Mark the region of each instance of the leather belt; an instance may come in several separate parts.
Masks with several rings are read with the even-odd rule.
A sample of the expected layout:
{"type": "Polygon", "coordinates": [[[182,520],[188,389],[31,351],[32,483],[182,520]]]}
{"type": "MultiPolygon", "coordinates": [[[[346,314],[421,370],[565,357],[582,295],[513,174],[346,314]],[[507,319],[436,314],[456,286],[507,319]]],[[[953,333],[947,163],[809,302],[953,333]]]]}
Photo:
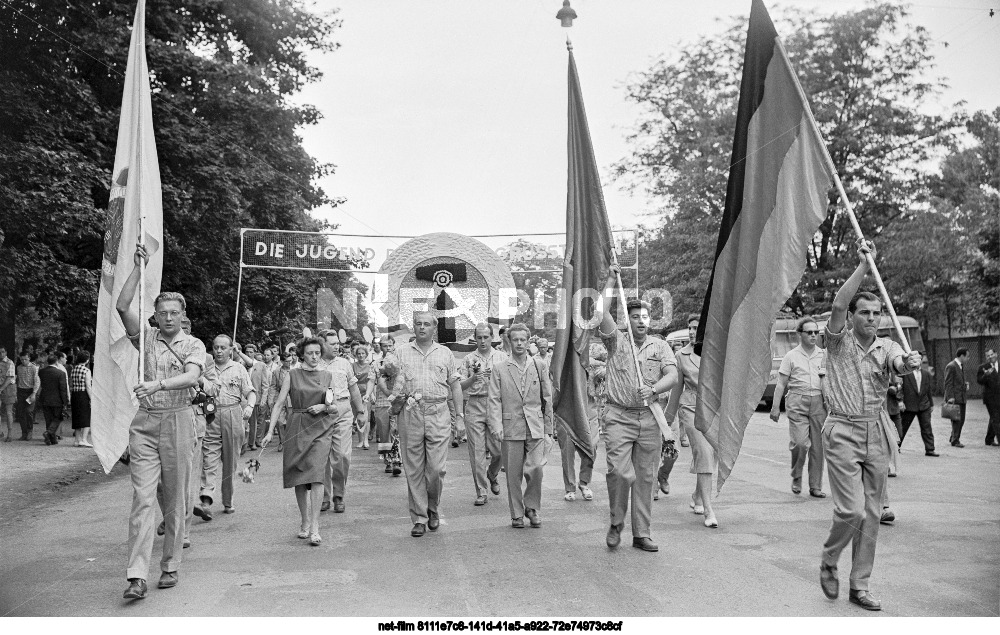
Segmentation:
{"type": "Polygon", "coordinates": [[[873,414],[853,413],[845,413],[834,410],[830,410],[828,415],[854,422],[872,422],[880,420],[880,413],[873,414]]]}

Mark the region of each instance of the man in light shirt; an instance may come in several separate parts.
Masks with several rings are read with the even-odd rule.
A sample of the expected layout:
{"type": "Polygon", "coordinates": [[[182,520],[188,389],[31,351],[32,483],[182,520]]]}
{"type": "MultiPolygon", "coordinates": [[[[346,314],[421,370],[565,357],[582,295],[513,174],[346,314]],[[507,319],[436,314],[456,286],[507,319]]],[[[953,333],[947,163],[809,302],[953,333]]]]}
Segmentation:
{"type": "Polygon", "coordinates": [[[485,322],[476,325],[474,333],[477,349],[463,359],[463,379],[460,384],[466,395],[465,410],[465,420],[470,461],[476,495],[474,506],[486,505],[487,499],[487,487],[497,496],[500,492],[498,478],[501,465],[501,444],[499,436],[490,431],[487,421],[487,406],[488,386],[493,370],[509,357],[503,352],[492,348],[492,328],[485,322]],[[490,457],[488,462],[485,454],[488,450],[490,457]]]}
{"type": "Polygon", "coordinates": [[[352,455],[354,421],[363,423],[364,411],[362,399],[351,362],[339,355],[339,341],[335,332],[331,330],[323,330],[319,335],[326,343],[318,369],[331,372],[333,396],[339,414],[334,429],[330,457],[327,464],[324,485],[324,493],[321,511],[328,511],[332,505],[335,513],[343,513],[346,509],[344,499],[352,455]]]}

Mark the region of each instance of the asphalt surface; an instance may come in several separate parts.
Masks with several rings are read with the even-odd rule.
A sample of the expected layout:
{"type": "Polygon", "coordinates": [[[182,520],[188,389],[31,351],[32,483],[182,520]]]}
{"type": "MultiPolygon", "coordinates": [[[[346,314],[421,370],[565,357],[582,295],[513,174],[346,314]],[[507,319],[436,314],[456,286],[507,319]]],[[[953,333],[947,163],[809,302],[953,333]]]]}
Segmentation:
{"type": "Polygon", "coordinates": [[[818,585],[819,554],[830,525],[833,502],[790,493],[786,419],[775,425],[763,411],[754,414],[734,473],[714,503],[721,528],[708,530],[687,506],[695,477],[687,472],[689,451],[684,447],[671,480],[672,493],[654,502],[652,534],[661,551],[649,554],[630,547],[628,524],[620,548],[612,552],[604,544],[608,513],[602,448],[592,484],[596,500],[564,502],[557,446],[549,456],[543,484],[542,529],[511,529],[505,487],[483,507],[475,507],[466,445],[450,450],[439,531],[411,539],[404,478],[386,475],[375,451],[355,448],[344,514],[322,514],[323,545],[315,548],[296,538],[298,516],[292,492],[281,488],[281,454],[267,449],[255,484],[236,483],[235,515],[217,514],[209,524],[196,519],[176,589],[156,590],[161,539],[155,541],[149,597],[137,602],[122,601],[131,488],[122,465],[105,477],[92,453],[65,443],[49,448],[37,442],[0,443],[0,616],[450,616],[454,617],[735,616],[998,616],[1000,605],[1000,447],[984,447],[985,409],[979,402],[970,404],[963,449],[947,447],[948,425],[935,417],[934,427],[941,458],[925,457],[915,425],[904,443],[899,476],[889,481],[895,526],[882,526],[871,588],[885,610],[870,614],[846,602],[849,548],[839,563],[844,591],[839,601],[826,600],[818,585]]]}

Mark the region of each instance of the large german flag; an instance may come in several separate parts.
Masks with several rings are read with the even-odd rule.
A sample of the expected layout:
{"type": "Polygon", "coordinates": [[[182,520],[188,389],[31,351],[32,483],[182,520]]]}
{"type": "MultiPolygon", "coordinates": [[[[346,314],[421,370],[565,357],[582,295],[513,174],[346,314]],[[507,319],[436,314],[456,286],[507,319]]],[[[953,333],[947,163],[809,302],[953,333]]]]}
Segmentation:
{"type": "Polygon", "coordinates": [[[716,450],[718,462],[718,486],[720,490],[738,457],[747,423],[764,390],[771,367],[769,337],[774,318],[797,285],[805,268],[807,246],[827,213],[827,195],[835,180],[832,165],[803,93],[762,1],[753,0],[750,18],[725,207],[715,258],[696,340],[703,343],[695,424],[716,450]]]}

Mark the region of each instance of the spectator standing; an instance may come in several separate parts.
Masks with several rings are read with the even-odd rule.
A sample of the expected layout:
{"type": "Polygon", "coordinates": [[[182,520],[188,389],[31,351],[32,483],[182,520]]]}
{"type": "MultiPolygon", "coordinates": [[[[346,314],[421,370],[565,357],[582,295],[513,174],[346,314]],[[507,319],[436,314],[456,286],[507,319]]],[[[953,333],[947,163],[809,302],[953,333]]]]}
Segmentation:
{"type": "Polygon", "coordinates": [[[93,447],[90,441],[90,434],[92,387],[92,374],[88,366],[90,355],[88,351],[82,351],[75,356],[75,364],[72,369],[70,380],[70,397],[72,420],[72,427],[74,431],[75,439],[74,446],[93,447]]]}
{"type": "Polygon", "coordinates": [[[965,376],[964,365],[968,359],[968,350],[962,347],[957,349],[955,358],[946,367],[944,398],[947,403],[957,404],[960,409],[958,419],[952,420],[952,430],[950,441],[952,446],[961,448],[965,446],[961,442],[960,438],[966,415],[966,399],[969,386],[965,376]]]}
{"type": "Polygon", "coordinates": [[[54,353],[49,355],[47,359],[48,365],[39,371],[40,389],[38,400],[45,420],[46,430],[43,436],[46,445],[52,445],[57,444],[60,438],[57,433],[65,412],[69,409],[70,403],[67,374],[57,366],[58,356],[54,353]]]}
{"type": "Polygon", "coordinates": [[[34,408],[37,396],[40,389],[39,369],[31,360],[31,351],[24,351],[21,355],[21,364],[16,367],[16,383],[17,391],[16,416],[21,428],[21,440],[29,441],[33,438],[34,415],[34,408]]]}
{"type": "Polygon", "coordinates": [[[12,442],[14,411],[17,400],[16,377],[15,362],[7,358],[7,350],[0,346],[0,425],[6,423],[6,433],[4,437],[5,442],[12,442]]]}
{"type": "Polygon", "coordinates": [[[912,373],[902,377],[903,411],[900,418],[899,429],[899,446],[901,447],[904,438],[914,418],[918,419],[926,456],[937,457],[931,421],[934,402],[931,393],[931,378],[927,369],[927,354],[921,351],[922,365],[912,373]]]}
{"type": "Polygon", "coordinates": [[[986,363],[980,366],[977,372],[977,382],[983,386],[983,402],[987,409],[989,416],[985,441],[986,446],[1000,446],[1000,370],[998,370],[998,359],[996,351],[988,349],[985,354],[986,363]]]}

